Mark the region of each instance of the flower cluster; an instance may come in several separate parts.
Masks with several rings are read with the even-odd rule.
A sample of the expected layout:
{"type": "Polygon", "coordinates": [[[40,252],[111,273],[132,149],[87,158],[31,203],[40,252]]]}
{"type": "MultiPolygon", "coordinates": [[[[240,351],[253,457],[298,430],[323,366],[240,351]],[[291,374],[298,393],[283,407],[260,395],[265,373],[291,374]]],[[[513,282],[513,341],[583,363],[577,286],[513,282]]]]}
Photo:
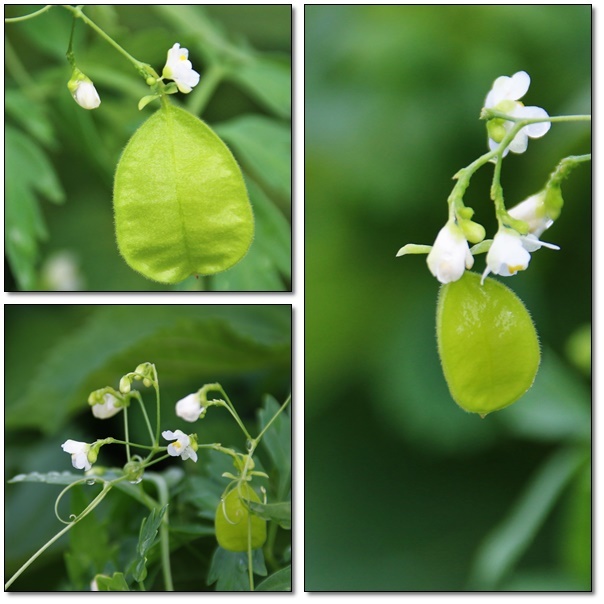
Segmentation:
{"type": "MultiPolygon", "coordinates": [[[[144,97],[139,104],[139,109],[152,100],[157,98],[163,94],[171,94],[178,89],[181,93],[188,94],[200,82],[200,74],[193,69],[191,62],[188,58],[189,52],[187,48],[181,48],[179,43],[175,43],[168,51],[165,65],[163,69],[161,78],[157,78],[157,74],[151,70],[154,75],[148,74],[147,83],[151,86],[158,84],[164,79],[173,80],[174,84],[163,88],[154,94],[144,97]]],[[[67,86],[75,101],[84,109],[91,110],[99,107],[101,103],[100,97],[92,81],[74,65],[72,75],[67,86]]]]}
{"type": "MultiPolygon", "coordinates": [[[[543,246],[559,250],[558,246],[540,241],[541,234],[552,225],[562,205],[559,188],[549,187],[539,193],[528,198],[507,212],[498,211],[499,228],[493,240],[484,240],[485,232],[481,225],[471,220],[473,210],[463,205],[461,194],[455,196],[456,190],[450,199],[450,218],[438,234],[432,246],[408,244],[401,248],[396,256],[427,253],[427,267],[440,283],[445,284],[459,280],[467,269],[473,268],[475,254],[488,251],[483,279],[490,273],[502,276],[511,276],[528,267],[532,253],[543,246]],[[469,242],[477,244],[470,249],[469,242]]],[[[517,130],[512,140],[506,140],[500,159],[510,150],[516,153],[522,153],[526,150],[529,138],[538,138],[547,133],[551,124],[547,121],[532,123],[518,129],[516,124],[518,120],[528,119],[547,120],[549,114],[540,107],[526,107],[519,100],[527,93],[531,78],[522,70],[510,77],[502,76],[496,79],[485,100],[485,115],[488,119],[487,127],[491,152],[485,156],[485,162],[498,150],[501,143],[513,129],[517,130]]]]}
{"type": "MultiPolygon", "coordinates": [[[[62,449],[70,455],[73,467],[88,472],[96,461],[101,446],[111,443],[119,443],[135,447],[150,449],[154,451],[165,450],[168,456],[180,456],[183,460],[191,459],[196,463],[198,446],[196,433],[187,435],[180,430],[173,431],[167,430],[161,433],[166,440],[174,440],[166,447],[161,447],[152,434],[153,446],[141,446],[110,438],[98,441],[91,444],[69,439],[62,444],[62,449]]],[[[91,392],[88,398],[88,403],[91,407],[93,416],[99,419],[109,419],[128,407],[132,398],[138,399],[146,416],[140,393],[132,388],[133,382],[141,382],[144,387],[158,386],[156,368],[152,363],[143,363],[138,365],[134,371],[126,374],[120,379],[119,391],[109,386],[91,392]]],[[[177,414],[189,421],[194,421],[205,413],[205,409],[201,406],[199,392],[188,396],[177,404],[177,414]]],[[[145,460],[136,455],[130,457],[129,453],[129,459],[124,468],[124,474],[134,485],[142,480],[144,469],[152,454],[145,460]]],[[[159,406],[159,397],[156,402],[159,406]]]]}

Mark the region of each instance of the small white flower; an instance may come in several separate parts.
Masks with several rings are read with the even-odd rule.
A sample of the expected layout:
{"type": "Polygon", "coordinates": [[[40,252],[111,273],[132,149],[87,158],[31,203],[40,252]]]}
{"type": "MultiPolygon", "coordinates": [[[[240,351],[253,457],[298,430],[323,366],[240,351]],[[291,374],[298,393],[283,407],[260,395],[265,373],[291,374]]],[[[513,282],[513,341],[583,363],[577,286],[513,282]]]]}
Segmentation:
{"type": "Polygon", "coordinates": [[[162,431],[162,436],[167,440],[177,439],[167,447],[168,454],[172,456],[179,456],[184,460],[191,458],[195,462],[197,461],[196,444],[188,435],[185,434],[180,430],[173,431],[162,431]]]}
{"type": "Polygon", "coordinates": [[[180,48],[180,44],[176,43],[168,51],[166,64],[163,69],[162,78],[173,79],[181,93],[189,93],[199,82],[201,75],[192,69],[192,64],[188,59],[188,49],[184,48],[180,48]]]}
{"type": "Polygon", "coordinates": [[[474,259],[469,250],[468,242],[460,228],[453,222],[449,221],[440,231],[437,236],[433,246],[427,258],[427,264],[432,274],[443,284],[459,280],[466,269],[473,267],[474,259]]]}
{"type": "MultiPolygon", "coordinates": [[[[525,95],[530,85],[530,76],[523,70],[510,77],[502,76],[496,79],[485,100],[485,108],[498,110],[515,118],[547,118],[548,114],[543,108],[534,106],[526,106],[518,100],[525,95]]],[[[504,152],[504,157],[510,149],[513,153],[522,153],[527,150],[528,138],[538,138],[543,136],[550,130],[551,122],[542,122],[529,125],[521,129],[504,152]]],[[[489,148],[493,150],[497,149],[501,141],[495,141],[489,137],[489,148]]],[[[514,123],[510,121],[503,121],[503,127],[507,133],[513,128],[514,123]]]]}
{"type": "Polygon", "coordinates": [[[530,233],[538,237],[553,224],[554,220],[547,215],[547,210],[545,204],[545,192],[543,191],[529,197],[512,208],[508,212],[513,218],[524,221],[528,224],[530,233]]]}
{"type": "Polygon", "coordinates": [[[73,467],[87,471],[91,469],[91,463],[94,463],[95,459],[91,462],[89,458],[89,453],[92,445],[82,442],[76,441],[69,439],[62,445],[62,449],[71,455],[73,467]]]}
{"type": "Polygon", "coordinates": [[[189,422],[194,422],[198,420],[205,409],[201,404],[200,398],[198,393],[192,393],[180,400],[176,404],[176,415],[189,422]]]}
{"type": "Polygon", "coordinates": [[[553,249],[559,249],[559,247],[548,243],[542,242],[533,234],[522,236],[514,230],[505,228],[501,228],[497,233],[487,255],[487,267],[483,273],[481,282],[485,282],[483,281],[490,272],[502,276],[511,276],[528,267],[531,257],[530,253],[535,251],[543,246],[553,249]]]}
{"type": "Polygon", "coordinates": [[[106,393],[103,397],[103,403],[96,404],[92,406],[92,412],[95,417],[102,419],[110,418],[120,412],[124,408],[115,404],[119,402],[115,396],[110,393],[106,393]]]}

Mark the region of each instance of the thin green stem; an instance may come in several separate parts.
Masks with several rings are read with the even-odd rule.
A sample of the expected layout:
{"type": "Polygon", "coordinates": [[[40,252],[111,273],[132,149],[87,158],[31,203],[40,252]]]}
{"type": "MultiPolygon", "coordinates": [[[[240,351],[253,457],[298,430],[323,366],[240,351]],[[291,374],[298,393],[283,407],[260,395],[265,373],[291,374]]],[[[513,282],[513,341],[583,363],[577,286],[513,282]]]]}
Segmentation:
{"type": "Polygon", "coordinates": [[[247,440],[252,440],[252,439],[249,433],[232,405],[227,402],[222,401],[222,406],[226,408],[235,420],[246,437],[247,440]]]}
{"type": "Polygon", "coordinates": [[[238,456],[236,452],[230,449],[223,447],[218,443],[214,443],[210,444],[199,444],[198,447],[199,449],[204,448],[212,449],[221,452],[230,456],[236,459],[238,456]]]}
{"type": "Polygon", "coordinates": [[[156,78],[159,78],[158,74],[147,64],[138,60],[131,55],[93,21],[85,15],[80,7],[76,7],[69,5],[61,5],[76,17],[82,19],[83,22],[90,27],[129,61],[130,61],[140,74],[144,77],[151,75],[156,78]]]}
{"type": "Polygon", "coordinates": [[[515,117],[499,111],[489,109],[484,111],[484,118],[489,119],[495,118],[517,123],[519,122],[523,122],[528,125],[529,124],[548,122],[554,123],[565,122],[587,121],[591,121],[591,115],[586,114],[580,115],[556,116],[550,116],[538,118],[531,118],[515,117]]]}
{"type": "Polygon", "coordinates": [[[154,445],[159,445],[159,437],[155,438],[154,435],[147,412],[144,405],[140,392],[136,391],[132,393],[133,397],[137,399],[140,405],[149,433],[151,440],[154,445]]]}
{"type": "Polygon", "coordinates": [[[206,71],[203,75],[200,82],[188,99],[187,109],[195,115],[200,116],[203,112],[209,101],[226,74],[224,67],[218,63],[211,63],[206,71]]]}
{"type": "Polygon", "coordinates": [[[156,430],[155,443],[159,445],[160,429],[160,419],[161,415],[160,410],[160,398],[159,383],[157,371],[155,366],[153,363],[153,373],[154,375],[153,384],[156,394],[156,430]]]}
{"type": "MultiPolygon", "coordinates": [[[[474,173],[481,167],[496,157],[496,171],[497,169],[497,163],[501,163],[505,151],[510,144],[521,129],[527,125],[525,120],[514,124],[512,128],[508,131],[498,147],[484,154],[465,167],[458,171],[454,176],[457,181],[448,199],[450,218],[457,216],[457,212],[463,205],[463,196],[474,173]]],[[[501,165],[497,170],[501,171],[501,165]]]]}
{"type": "Polygon", "coordinates": [[[47,5],[43,7],[43,8],[24,16],[11,18],[4,18],[5,23],[16,23],[25,21],[36,17],[46,12],[51,9],[55,5],[47,5]]]}
{"type": "Polygon", "coordinates": [[[124,427],[126,446],[127,459],[129,463],[131,459],[129,437],[128,413],[128,408],[124,406],[124,427]]]}
{"type": "Polygon", "coordinates": [[[227,408],[243,432],[246,437],[246,439],[251,440],[252,438],[238,415],[234,406],[223,388],[218,382],[214,384],[209,384],[205,386],[206,392],[209,390],[216,390],[224,396],[225,400],[216,403],[227,408]]]}
{"type": "Polygon", "coordinates": [[[146,460],[143,464],[145,468],[149,467],[159,462],[169,458],[170,457],[172,457],[168,454],[165,455],[147,463],[146,460]]]}
{"type": "Polygon", "coordinates": [[[105,483],[103,489],[91,503],[69,524],[53,537],[25,562],[4,586],[6,591],[12,584],[36,559],[64,534],[72,528],[93,510],[102,500],[107,494],[111,488],[111,483],[105,483]]]}
{"type": "Polygon", "coordinates": [[[156,452],[159,451],[164,450],[168,447],[163,447],[143,445],[138,444],[109,437],[110,438],[104,439],[106,444],[122,444],[128,446],[149,450],[156,452]]]}
{"type": "Polygon", "coordinates": [[[202,401],[206,402],[208,406],[212,405],[225,407],[231,414],[241,429],[248,440],[251,440],[251,436],[245,427],[223,387],[218,383],[210,383],[204,385],[198,392],[199,395],[202,401]],[[208,402],[207,393],[213,391],[220,393],[223,396],[225,400],[216,399],[208,402]]]}
{"type": "Polygon", "coordinates": [[[491,189],[491,197],[495,204],[495,209],[498,220],[501,223],[505,210],[505,206],[503,198],[503,193],[501,183],[501,173],[503,158],[502,154],[498,154],[495,166],[491,189]]]}
{"type": "Polygon", "coordinates": [[[265,433],[281,413],[287,406],[291,401],[291,393],[279,409],[269,421],[260,433],[254,441],[259,442],[265,433]]]}

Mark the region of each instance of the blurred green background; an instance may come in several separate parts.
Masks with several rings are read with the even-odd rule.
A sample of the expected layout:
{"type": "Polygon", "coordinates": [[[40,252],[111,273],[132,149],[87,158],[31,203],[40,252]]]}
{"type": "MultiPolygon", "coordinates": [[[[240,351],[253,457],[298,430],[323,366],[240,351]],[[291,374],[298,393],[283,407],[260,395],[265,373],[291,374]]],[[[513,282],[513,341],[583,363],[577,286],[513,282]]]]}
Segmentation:
{"type": "MultiPolygon", "coordinates": [[[[68,438],[86,443],[109,436],[123,438],[123,414],[103,421],[94,418],[87,403],[89,392],[107,386],[117,388],[122,375],[134,370],[142,361],[156,363],[161,393],[161,429],[197,431],[200,443],[218,442],[242,452],[246,446],[240,431],[228,413],[212,409],[196,427],[175,416],[174,403],[207,383],[221,383],[251,434],[257,433],[257,413],[266,394],[282,403],[291,391],[291,306],[283,305],[5,305],[6,378],[5,383],[5,480],[22,473],[72,470],[71,461],[60,447],[68,438]]],[[[23,563],[63,527],[54,516],[53,505],[63,486],[46,484],[5,484],[5,576],[7,581],[23,563]]],[[[205,582],[215,544],[212,525],[190,512],[190,500],[199,495],[198,488],[217,457],[206,451],[196,463],[174,464],[173,459],[156,464],[157,472],[175,466],[187,473],[170,513],[177,523],[190,515],[189,522],[209,529],[198,533],[189,530],[184,542],[179,542],[179,535],[172,535],[172,563],[175,587],[180,591],[211,589],[205,582]]],[[[80,585],[67,570],[64,555],[74,544],[70,533],[53,544],[10,588],[15,591],[39,591],[88,590],[93,573],[80,585]]],[[[123,571],[135,544],[145,508],[117,492],[111,493],[94,514],[111,521],[104,537],[117,552],[123,565],[114,570],[123,571]]],[[[148,435],[141,413],[134,409],[129,415],[131,442],[147,443],[148,435]]],[[[97,463],[104,466],[124,465],[123,447],[104,447],[97,463]]],[[[142,395],[154,425],[154,395],[142,387],[142,395]]],[[[162,576],[150,571],[147,589],[163,589],[162,576]]],[[[265,468],[271,467],[262,449],[258,455],[265,468]]],[[[158,564],[155,550],[152,564],[158,564]]]]}
{"type": "MultiPolygon", "coordinates": [[[[136,58],[148,63],[161,72],[168,50],[176,41],[189,50],[193,66],[201,75],[201,84],[189,95],[174,94],[170,100],[204,119],[225,141],[242,167],[255,216],[255,239],[247,256],[231,270],[199,280],[192,277],[173,287],[149,281],[128,267],[117,251],[113,221],[112,192],[114,172],[121,153],[132,134],[159,106],[158,100],[139,112],[136,104],[150,91],[130,63],[89,27],[77,21],[74,38],[76,65],[93,80],[103,102],[97,110],[87,111],[77,106],[66,87],[72,72],[66,58],[73,15],[59,6],[31,20],[5,24],[6,219],[5,290],[58,290],[127,291],[208,289],[226,291],[279,291],[291,289],[291,9],[290,5],[261,6],[212,6],[186,5],[116,6],[101,5],[84,8],[84,13],[136,58]],[[215,79],[216,65],[222,70],[222,78],[215,79]]],[[[28,15],[42,6],[15,5],[6,7],[5,17],[28,15]]]]}
{"type": "MultiPolygon", "coordinates": [[[[449,395],[436,352],[434,308],[439,285],[426,268],[425,256],[394,257],[404,243],[431,244],[447,217],[446,201],[455,172],[487,151],[485,124],[477,118],[494,78],[526,70],[533,80],[524,103],[544,107],[551,115],[591,113],[591,6],[308,6],[305,10],[306,273],[305,504],[305,589],[436,591],[481,590],[589,590],[591,586],[591,409],[590,405],[591,295],[591,164],[581,165],[563,185],[565,204],[561,217],[542,237],[561,246],[560,252],[545,250],[534,253],[529,270],[505,281],[525,302],[536,324],[542,346],[542,363],[533,388],[516,404],[483,420],[458,408],[449,395]]],[[[539,190],[561,157],[591,151],[589,124],[556,124],[543,140],[531,141],[526,154],[506,157],[501,180],[508,208],[539,190]]],[[[491,237],[496,227],[489,191],[492,172],[487,166],[475,175],[464,199],[491,237]]],[[[483,272],[485,255],[476,258],[475,271],[483,272]]]]}

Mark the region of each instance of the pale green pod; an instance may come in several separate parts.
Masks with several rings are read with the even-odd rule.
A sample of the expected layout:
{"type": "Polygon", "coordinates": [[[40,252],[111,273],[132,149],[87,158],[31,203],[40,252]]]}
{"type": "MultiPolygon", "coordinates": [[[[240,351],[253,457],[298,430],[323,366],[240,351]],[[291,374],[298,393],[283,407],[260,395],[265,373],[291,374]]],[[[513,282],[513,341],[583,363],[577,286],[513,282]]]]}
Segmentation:
{"type": "Polygon", "coordinates": [[[533,384],[540,361],[540,350],[537,334],[530,316],[524,305],[514,292],[496,280],[487,278],[481,286],[481,275],[467,271],[460,280],[441,286],[437,307],[437,332],[438,350],[443,370],[451,395],[457,404],[466,411],[484,415],[503,408],[517,401],[533,384]]]}
{"type": "Polygon", "coordinates": [[[240,168],[226,145],[204,122],[186,111],[167,102],[134,133],[127,145],[117,166],[114,188],[114,207],[117,241],[120,252],[130,267],[152,280],[165,283],[177,283],[194,274],[209,275],[226,270],[242,259],[251,245],[254,229],[253,216],[240,168]]]}

